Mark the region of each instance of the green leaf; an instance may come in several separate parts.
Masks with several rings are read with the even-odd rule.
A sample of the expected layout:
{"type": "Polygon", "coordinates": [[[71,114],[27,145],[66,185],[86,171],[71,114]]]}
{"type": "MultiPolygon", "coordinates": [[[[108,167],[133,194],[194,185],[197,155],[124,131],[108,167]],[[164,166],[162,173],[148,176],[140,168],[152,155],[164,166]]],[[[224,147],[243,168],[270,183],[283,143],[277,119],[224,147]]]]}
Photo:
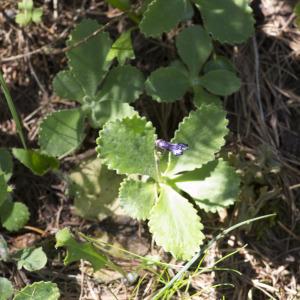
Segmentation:
{"type": "Polygon", "coordinates": [[[13,287],[11,282],[7,279],[3,277],[0,277],[0,300],[6,300],[10,298],[13,294],[13,287]]]}
{"type": "Polygon", "coordinates": [[[70,183],[70,194],[74,196],[74,203],[77,213],[81,216],[87,219],[93,219],[97,218],[101,220],[105,217],[113,214],[113,204],[118,196],[118,189],[122,180],[121,176],[116,174],[114,171],[108,170],[106,166],[102,164],[98,158],[93,158],[81,162],[76,168],[69,173],[70,183]]]}
{"type": "Polygon", "coordinates": [[[14,157],[17,159],[28,168],[35,174],[41,176],[48,172],[48,171],[58,169],[59,167],[59,162],[56,158],[43,154],[38,150],[26,150],[22,148],[13,148],[12,152],[13,152],[14,157]]]}
{"type": "Polygon", "coordinates": [[[156,184],[153,182],[147,182],[137,181],[130,179],[125,179],[121,185],[119,194],[120,202],[123,208],[128,215],[132,217],[140,220],[144,220],[149,218],[150,212],[152,208],[155,203],[156,197],[156,184]]]}
{"type": "Polygon", "coordinates": [[[1,205],[6,201],[8,194],[8,187],[3,173],[2,175],[0,172],[0,208],[1,210],[1,205]]]}
{"type": "Polygon", "coordinates": [[[58,73],[55,77],[53,81],[53,88],[56,94],[57,95],[62,98],[70,100],[75,100],[80,103],[82,104],[83,102],[83,98],[85,97],[86,93],[81,85],[80,81],[78,81],[76,77],[72,72],[73,71],[67,70],[69,71],[62,71],[58,73]]]}
{"type": "Polygon", "coordinates": [[[42,8],[37,8],[33,10],[32,13],[32,21],[35,23],[40,23],[41,21],[41,17],[42,19],[43,12],[42,8]]]}
{"type": "Polygon", "coordinates": [[[30,215],[29,211],[26,205],[22,203],[18,202],[13,202],[9,199],[7,199],[5,203],[1,206],[0,215],[2,226],[8,230],[9,231],[17,231],[25,226],[29,219],[30,215]]]}
{"type": "Polygon", "coordinates": [[[174,66],[169,67],[163,67],[158,69],[151,73],[151,74],[147,80],[145,85],[147,94],[153,97],[156,101],[161,102],[172,102],[181,99],[187,91],[189,87],[189,83],[188,79],[181,69],[174,66]]]}
{"type": "Polygon", "coordinates": [[[104,0],[108,3],[112,6],[112,7],[117,8],[122,11],[126,11],[130,9],[130,4],[131,6],[130,0],[104,0]]]}
{"type": "Polygon", "coordinates": [[[39,138],[39,142],[41,149],[51,156],[60,156],[65,155],[70,153],[79,147],[84,137],[84,119],[83,114],[80,109],[73,109],[58,111],[52,113],[45,118],[42,122],[40,126],[39,138]]]}
{"type": "Polygon", "coordinates": [[[19,270],[23,268],[30,272],[37,271],[45,267],[45,266],[47,262],[47,257],[45,253],[41,247],[37,248],[26,248],[19,251],[12,257],[16,260],[17,260],[17,265],[19,270]]]}
{"type": "Polygon", "coordinates": [[[27,26],[31,21],[32,17],[32,13],[33,12],[25,10],[27,11],[21,12],[19,12],[16,16],[16,20],[15,18],[16,23],[23,27],[27,26]]]}
{"type": "Polygon", "coordinates": [[[190,171],[200,167],[204,164],[214,159],[214,154],[219,151],[225,142],[225,137],[228,132],[227,126],[228,122],[226,118],[226,113],[220,106],[212,105],[202,105],[198,110],[194,111],[180,123],[179,128],[175,133],[175,136],[172,142],[179,143],[184,143],[188,144],[189,148],[183,155],[175,157],[172,154],[168,173],[174,174],[185,171],[190,171]]]}
{"type": "Polygon", "coordinates": [[[197,75],[201,69],[203,65],[209,57],[211,53],[213,48],[211,40],[207,32],[201,27],[201,26],[197,25],[186,28],[181,31],[176,40],[176,46],[179,54],[184,63],[185,63],[193,76],[197,75]]]}
{"type": "Polygon", "coordinates": [[[195,3],[199,5],[204,24],[208,32],[212,33],[213,38],[223,43],[229,43],[231,44],[245,42],[254,32],[254,19],[252,15],[252,9],[250,8],[248,0],[228,0],[224,1],[216,0],[194,0],[195,3]]]}
{"type": "Polygon", "coordinates": [[[140,95],[143,91],[144,83],[144,77],[142,73],[135,67],[128,65],[113,68],[109,73],[97,97],[101,101],[107,100],[112,101],[130,103],[136,100],[140,95]]]}
{"type": "Polygon", "coordinates": [[[33,0],[23,0],[19,2],[18,3],[18,9],[21,10],[32,10],[33,8],[33,0]]]}
{"type": "Polygon", "coordinates": [[[108,53],[111,47],[112,43],[108,33],[101,32],[94,36],[90,37],[95,31],[99,30],[100,26],[95,20],[88,19],[84,19],[72,32],[67,46],[73,46],[81,42],[79,46],[74,47],[66,53],[69,60],[69,65],[73,73],[84,89],[87,95],[94,96],[99,85],[110,65],[110,64],[106,59],[108,53]]]}
{"type": "MultiPolygon", "coordinates": [[[[9,151],[5,149],[1,148],[0,149],[0,174],[3,173],[4,177],[6,182],[8,182],[12,175],[13,169],[13,164],[12,157],[9,151]]],[[[1,204],[1,200],[0,202],[1,204]]]]}
{"type": "Polygon", "coordinates": [[[130,117],[136,114],[138,114],[137,113],[132,106],[131,106],[127,103],[119,103],[121,102],[107,100],[107,101],[94,101],[90,107],[91,108],[90,119],[91,124],[94,128],[98,128],[102,127],[105,123],[109,121],[113,121],[122,119],[126,117],[130,117]]]}
{"type": "Polygon", "coordinates": [[[46,282],[42,281],[40,282],[36,282],[30,285],[28,285],[24,288],[16,293],[15,298],[14,296],[13,300],[57,300],[60,298],[60,293],[58,288],[56,284],[51,282],[46,282]]]}
{"type": "Polygon", "coordinates": [[[222,107],[220,98],[216,96],[211,94],[206,91],[201,87],[197,86],[198,87],[194,87],[194,95],[193,100],[196,107],[199,108],[204,104],[205,105],[211,105],[209,104],[220,106],[218,107],[222,107]]]}
{"type": "MultiPolygon", "coordinates": [[[[8,246],[6,241],[0,233],[0,261],[1,261],[7,262],[9,259],[9,255],[10,257],[8,246]]],[[[1,296],[1,292],[0,294],[1,296]]]]}
{"type": "Polygon", "coordinates": [[[113,44],[108,54],[106,59],[110,62],[112,61],[116,58],[118,61],[120,65],[124,65],[126,61],[126,60],[135,58],[135,56],[132,43],[131,34],[132,30],[130,28],[130,30],[123,32],[113,44]]]}
{"type": "Polygon", "coordinates": [[[174,258],[186,260],[192,257],[202,243],[203,239],[205,238],[202,232],[203,226],[200,222],[200,218],[197,214],[197,212],[189,202],[169,186],[167,185],[163,185],[161,191],[159,199],[157,203],[150,212],[149,228],[157,244],[163,247],[166,251],[171,252],[174,258]]]}
{"type": "Polygon", "coordinates": [[[174,179],[176,186],[187,193],[195,199],[196,204],[207,212],[214,212],[233,204],[237,197],[239,192],[240,179],[234,168],[231,167],[228,163],[221,159],[219,159],[208,163],[201,168],[191,172],[187,172],[179,176],[174,179]]]}
{"type": "Polygon", "coordinates": [[[100,132],[97,141],[98,146],[97,150],[103,163],[107,165],[109,169],[115,170],[120,174],[139,174],[148,175],[156,179],[155,141],[156,139],[155,131],[151,123],[146,121],[147,120],[136,115],[125,119],[106,123],[102,130],[100,132]]]}
{"type": "Polygon", "coordinates": [[[99,253],[99,252],[90,242],[80,243],[76,241],[68,228],[64,228],[56,233],[56,248],[61,247],[65,247],[67,250],[67,254],[64,260],[64,264],[67,265],[73,262],[78,261],[82,259],[90,262],[94,270],[97,271],[103,267],[109,262],[107,258],[103,255],[99,253]]]}
{"type": "Polygon", "coordinates": [[[200,77],[199,82],[201,86],[205,87],[208,91],[217,95],[226,96],[231,94],[239,90],[241,85],[241,81],[240,80],[234,73],[227,70],[214,70],[216,71],[211,71],[200,77]]]}
{"type": "Polygon", "coordinates": [[[153,0],[147,7],[139,26],[142,33],[147,37],[151,36],[154,37],[159,37],[163,32],[167,32],[177,25],[180,21],[185,20],[187,16],[191,14],[191,5],[189,0],[153,0]]]}
{"type": "Polygon", "coordinates": [[[233,64],[227,57],[223,56],[217,56],[217,57],[213,59],[208,61],[205,65],[203,71],[205,73],[207,73],[211,71],[220,70],[226,70],[230,71],[234,73],[236,72],[235,68],[233,64]]]}

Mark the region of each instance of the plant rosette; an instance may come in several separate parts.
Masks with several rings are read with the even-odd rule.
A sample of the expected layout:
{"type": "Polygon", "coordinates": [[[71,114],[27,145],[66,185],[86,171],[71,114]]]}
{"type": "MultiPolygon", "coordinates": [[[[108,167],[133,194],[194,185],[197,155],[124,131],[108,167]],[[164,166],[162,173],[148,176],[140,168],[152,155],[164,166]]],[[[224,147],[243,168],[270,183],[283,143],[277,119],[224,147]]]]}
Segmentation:
{"type": "Polygon", "coordinates": [[[197,211],[190,201],[192,199],[198,208],[210,212],[216,212],[233,204],[239,191],[240,180],[234,169],[223,159],[216,159],[215,155],[225,143],[225,137],[228,132],[226,114],[220,106],[212,105],[203,105],[198,109],[194,111],[180,123],[179,127],[170,143],[158,140],[152,123],[137,115],[107,122],[99,134],[97,141],[97,151],[102,162],[110,169],[127,176],[120,185],[119,196],[122,207],[128,215],[139,220],[149,220],[149,227],[156,243],[172,254],[175,258],[187,260],[198,250],[204,239],[203,226],[197,211]],[[161,152],[161,148],[166,149],[161,152]]]}
{"type": "Polygon", "coordinates": [[[64,99],[76,101],[79,107],[54,112],[45,117],[40,126],[39,137],[39,144],[43,152],[51,156],[60,157],[70,154],[80,146],[85,136],[85,121],[88,119],[93,128],[100,128],[107,121],[130,116],[136,113],[130,103],[138,99],[144,88],[144,76],[138,69],[130,65],[124,65],[125,61],[134,57],[131,40],[130,30],[124,33],[113,43],[107,32],[101,31],[101,27],[95,20],[83,19],[72,32],[67,45],[71,48],[67,51],[68,63],[68,69],[58,73],[54,79],[53,86],[56,95],[64,99]],[[118,60],[120,65],[110,69],[114,58],[118,60]]]}

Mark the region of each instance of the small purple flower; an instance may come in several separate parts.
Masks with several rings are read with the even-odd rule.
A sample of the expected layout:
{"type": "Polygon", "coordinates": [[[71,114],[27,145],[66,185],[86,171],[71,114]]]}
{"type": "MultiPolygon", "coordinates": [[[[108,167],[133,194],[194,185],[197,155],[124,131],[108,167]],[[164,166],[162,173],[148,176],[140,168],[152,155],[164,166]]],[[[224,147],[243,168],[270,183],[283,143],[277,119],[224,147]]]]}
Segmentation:
{"type": "Polygon", "coordinates": [[[174,143],[174,144],[161,139],[158,139],[155,144],[158,148],[170,151],[173,155],[178,156],[182,155],[184,151],[188,149],[189,148],[187,144],[181,143],[174,143]]]}

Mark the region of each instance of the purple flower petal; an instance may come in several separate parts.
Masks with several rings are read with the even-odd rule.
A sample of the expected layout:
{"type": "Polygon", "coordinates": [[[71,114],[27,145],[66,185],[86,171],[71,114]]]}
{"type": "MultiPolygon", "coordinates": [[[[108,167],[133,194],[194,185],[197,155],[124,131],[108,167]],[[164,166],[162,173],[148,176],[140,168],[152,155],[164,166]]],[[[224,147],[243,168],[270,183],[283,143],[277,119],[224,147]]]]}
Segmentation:
{"type": "Polygon", "coordinates": [[[174,143],[174,144],[161,139],[160,139],[156,141],[156,146],[161,149],[167,150],[171,152],[172,152],[173,155],[178,156],[182,155],[184,151],[188,149],[188,145],[183,143],[174,143]]]}

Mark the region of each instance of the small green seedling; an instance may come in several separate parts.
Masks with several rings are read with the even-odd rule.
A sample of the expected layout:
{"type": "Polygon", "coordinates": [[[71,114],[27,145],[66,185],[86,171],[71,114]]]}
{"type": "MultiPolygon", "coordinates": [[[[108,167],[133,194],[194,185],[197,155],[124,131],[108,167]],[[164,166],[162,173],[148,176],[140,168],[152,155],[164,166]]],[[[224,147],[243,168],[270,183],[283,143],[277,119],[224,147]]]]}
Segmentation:
{"type": "Polygon", "coordinates": [[[42,8],[35,8],[34,5],[33,0],[22,0],[22,1],[18,3],[18,13],[16,16],[16,21],[20,26],[24,27],[28,25],[32,22],[36,23],[37,24],[41,22],[41,17],[42,19],[43,12],[42,8]]]}

